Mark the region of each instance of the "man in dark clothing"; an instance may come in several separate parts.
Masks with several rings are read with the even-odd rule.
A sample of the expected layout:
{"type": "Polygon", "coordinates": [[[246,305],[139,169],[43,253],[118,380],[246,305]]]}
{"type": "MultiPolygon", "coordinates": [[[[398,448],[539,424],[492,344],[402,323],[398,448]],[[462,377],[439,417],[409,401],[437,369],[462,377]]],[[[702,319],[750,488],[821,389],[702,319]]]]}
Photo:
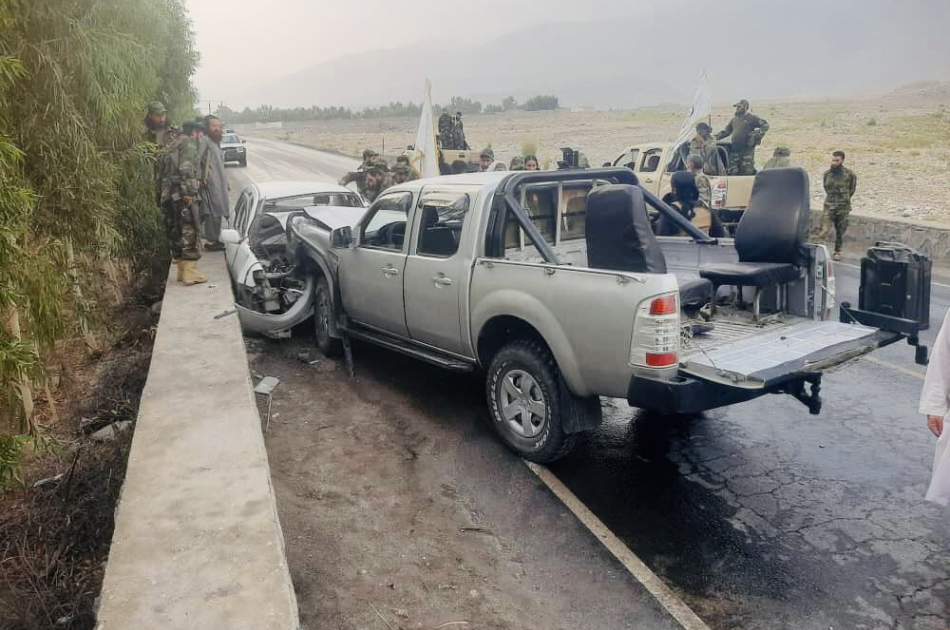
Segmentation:
{"type": "Polygon", "coordinates": [[[206,134],[199,142],[199,177],[200,185],[199,194],[203,216],[202,223],[202,235],[210,244],[205,248],[210,251],[219,251],[224,249],[224,244],[219,241],[223,218],[229,217],[229,185],[220,148],[220,143],[223,137],[223,122],[215,116],[209,115],[204,118],[206,134]]]}
{"type": "Polygon", "coordinates": [[[824,203],[822,223],[822,239],[829,239],[831,228],[835,230],[834,246],[834,260],[840,260],[843,238],[848,226],[848,216],[851,210],[851,199],[856,190],[856,175],[849,169],[844,167],[845,153],[839,150],[833,152],[830,168],[824,173],[823,184],[826,196],[824,203]]]}
{"type": "Polygon", "coordinates": [[[729,152],[728,175],[755,175],[754,154],[755,146],[759,144],[769,128],[767,121],[749,112],[749,102],[743,99],[735,104],[736,110],[734,116],[724,129],[715,135],[718,140],[731,135],[731,146],[729,152]]]}

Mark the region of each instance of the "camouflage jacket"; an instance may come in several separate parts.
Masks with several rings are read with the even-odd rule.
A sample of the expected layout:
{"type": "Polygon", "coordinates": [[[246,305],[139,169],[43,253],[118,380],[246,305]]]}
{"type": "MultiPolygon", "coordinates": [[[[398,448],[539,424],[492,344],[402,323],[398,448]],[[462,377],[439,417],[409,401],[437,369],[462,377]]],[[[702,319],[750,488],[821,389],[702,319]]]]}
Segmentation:
{"type": "Polygon", "coordinates": [[[367,188],[365,192],[360,192],[368,202],[373,202],[379,195],[393,184],[390,173],[386,173],[384,179],[384,180],[378,188],[374,189],[367,188]]]}
{"type": "Polygon", "coordinates": [[[838,169],[828,169],[823,175],[823,183],[826,196],[824,204],[825,211],[831,210],[840,211],[851,211],[851,198],[855,192],[857,179],[855,174],[849,169],[843,166],[838,169]]]}
{"type": "Polygon", "coordinates": [[[721,139],[731,135],[731,141],[733,146],[738,148],[753,147],[759,143],[769,128],[767,121],[753,114],[747,112],[742,115],[735,115],[725,128],[715,135],[716,139],[721,139]]]}
{"type": "Polygon", "coordinates": [[[708,209],[712,209],[711,192],[711,185],[708,177],[702,173],[697,173],[695,176],[695,182],[698,192],[698,201],[708,209]]]}
{"type": "Polygon", "coordinates": [[[184,197],[196,198],[200,190],[198,142],[192,138],[184,135],[179,135],[171,142],[161,154],[159,160],[160,203],[164,204],[170,201],[177,201],[184,197]]]}
{"type": "Polygon", "coordinates": [[[709,175],[720,175],[725,173],[725,166],[721,160],[716,140],[711,136],[707,139],[697,134],[691,140],[689,146],[689,154],[699,155],[703,161],[703,172],[709,175]]]}

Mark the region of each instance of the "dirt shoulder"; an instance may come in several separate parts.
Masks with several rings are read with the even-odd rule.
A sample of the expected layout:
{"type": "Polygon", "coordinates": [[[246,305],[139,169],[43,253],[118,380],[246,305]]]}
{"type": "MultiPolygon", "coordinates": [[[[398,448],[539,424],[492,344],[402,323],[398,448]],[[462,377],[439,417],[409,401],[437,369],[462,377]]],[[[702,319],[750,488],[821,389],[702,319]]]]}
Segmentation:
{"type": "Polygon", "coordinates": [[[290,566],[304,628],[506,628],[550,630],[557,628],[673,628],[677,625],[519,461],[495,441],[486,422],[480,379],[453,375],[368,346],[356,345],[357,378],[350,379],[342,365],[309,350],[313,340],[297,338],[281,342],[247,340],[251,367],[254,374],[276,376],[282,381],[275,391],[267,445],[290,566]]]}

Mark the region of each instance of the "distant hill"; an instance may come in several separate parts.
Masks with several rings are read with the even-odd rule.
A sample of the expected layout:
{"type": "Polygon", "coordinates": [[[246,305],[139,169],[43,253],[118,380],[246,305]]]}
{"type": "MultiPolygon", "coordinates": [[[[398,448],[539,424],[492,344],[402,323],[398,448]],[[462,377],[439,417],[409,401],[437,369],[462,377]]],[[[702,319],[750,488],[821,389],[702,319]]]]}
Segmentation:
{"type": "MultiPolygon", "coordinates": [[[[449,42],[441,32],[432,43],[344,56],[251,88],[241,104],[270,104],[277,106],[320,105],[366,106],[395,101],[420,101],[424,77],[432,79],[436,103],[457,95],[496,103],[509,94],[521,99],[538,93],[555,94],[566,107],[626,108],[664,103],[683,103],[690,100],[700,68],[708,69],[714,101],[721,103],[743,98],[829,97],[880,94],[886,87],[924,78],[950,79],[950,39],[942,31],[950,21],[950,3],[945,0],[914,0],[920,11],[909,11],[904,3],[806,0],[769,6],[767,20],[761,16],[761,4],[750,0],[737,0],[710,6],[700,3],[701,19],[693,12],[645,12],[643,16],[605,21],[546,23],[497,37],[464,35],[449,42]]],[[[539,10],[539,20],[549,19],[539,10]]]]}
{"type": "Polygon", "coordinates": [[[919,81],[900,86],[885,95],[887,100],[926,105],[937,104],[950,105],[950,81],[919,81]]]}

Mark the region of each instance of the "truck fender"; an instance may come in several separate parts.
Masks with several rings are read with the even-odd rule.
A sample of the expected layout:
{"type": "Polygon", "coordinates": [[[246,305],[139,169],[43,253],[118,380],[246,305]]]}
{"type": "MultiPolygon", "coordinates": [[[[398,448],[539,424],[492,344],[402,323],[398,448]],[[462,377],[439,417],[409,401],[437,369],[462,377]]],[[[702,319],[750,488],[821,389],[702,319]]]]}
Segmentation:
{"type": "MultiPolygon", "coordinates": [[[[324,278],[325,277],[329,285],[333,312],[339,315],[342,303],[340,299],[337,281],[328,264],[323,254],[308,247],[301,245],[298,250],[298,258],[305,258],[311,261],[317,268],[324,278]]],[[[330,318],[330,335],[335,338],[342,338],[342,334],[339,329],[338,322],[338,317],[330,318]]]]}
{"type": "Polygon", "coordinates": [[[562,377],[573,394],[580,397],[586,397],[592,394],[578,368],[575,350],[558,320],[546,305],[536,298],[523,292],[505,289],[495,291],[481,298],[473,309],[471,318],[472,347],[478,349],[483,330],[490,321],[499,317],[512,317],[522,321],[536,331],[547,345],[554,357],[562,377]]]}

